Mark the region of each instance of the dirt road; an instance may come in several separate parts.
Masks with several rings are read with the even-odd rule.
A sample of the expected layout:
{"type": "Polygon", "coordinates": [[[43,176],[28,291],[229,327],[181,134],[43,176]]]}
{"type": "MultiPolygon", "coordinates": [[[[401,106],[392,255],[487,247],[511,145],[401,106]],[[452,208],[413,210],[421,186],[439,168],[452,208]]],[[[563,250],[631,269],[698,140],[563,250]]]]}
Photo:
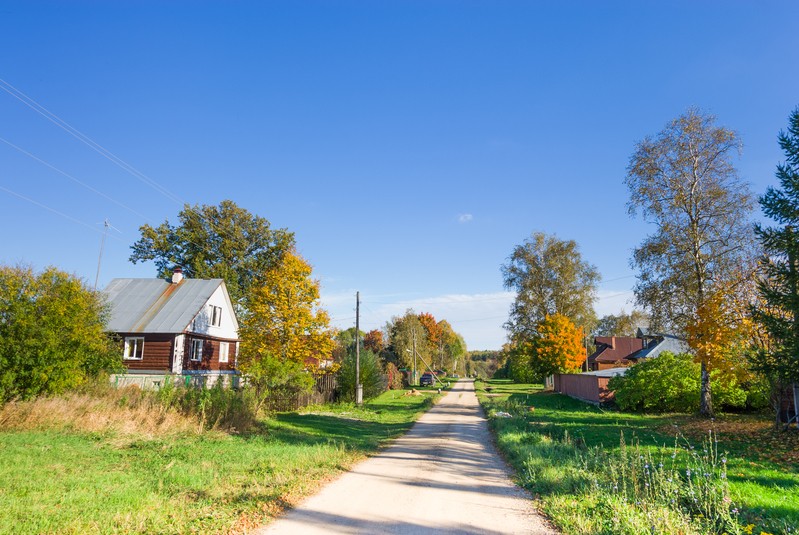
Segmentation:
{"type": "Polygon", "coordinates": [[[438,404],[421,418],[408,433],[383,452],[363,462],[273,523],[257,532],[261,535],[331,533],[388,534],[454,533],[461,534],[547,534],[554,533],[536,512],[529,496],[508,479],[507,469],[492,445],[487,424],[478,405],[472,381],[460,381],[438,404]]]}

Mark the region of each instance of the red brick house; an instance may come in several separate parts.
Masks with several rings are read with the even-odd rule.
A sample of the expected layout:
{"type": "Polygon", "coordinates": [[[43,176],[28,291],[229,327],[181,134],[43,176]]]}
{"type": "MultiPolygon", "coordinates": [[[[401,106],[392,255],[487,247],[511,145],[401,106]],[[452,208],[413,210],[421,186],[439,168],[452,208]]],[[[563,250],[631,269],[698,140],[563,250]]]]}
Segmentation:
{"type": "Polygon", "coordinates": [[[220,376],[237,375],[236,366],[239,341],[236,315],[223,279],[185,279],[178,268],[171,282],[160,279],[113,279],[104,291],[111,309],[111,316],[107,329],[119,336],[123,362],[130,374],[166,374],[202,376],[214,383],[220,376]]]}

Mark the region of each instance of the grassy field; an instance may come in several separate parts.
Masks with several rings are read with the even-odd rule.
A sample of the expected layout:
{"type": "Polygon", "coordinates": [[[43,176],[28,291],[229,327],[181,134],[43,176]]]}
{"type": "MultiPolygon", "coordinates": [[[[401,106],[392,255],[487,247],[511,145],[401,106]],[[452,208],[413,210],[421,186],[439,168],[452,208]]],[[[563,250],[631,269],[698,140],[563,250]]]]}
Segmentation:
{"type": "Polygon", "coordinates": [[[279,414],[260,423],[258,431],[238,435],[213,431],[150,436],[116,433],[35,429],[0,432],[0,533],[237,533],[262,524],[289,505],[319,488],[322,484],[406,430],[433,401],[435,391],[418,396],[405,396],[403,391],[389,391],[360,408],[350,405],[331,405],[294,413],[279,414]]]}
{"type": "Polygon", "coordinates": [[[624,441],[624,456],[640,458],[641,472],[656,464],[684,478],[694,459],[711,458],[716,446],[719,456],[703,465],[704,476],[716,477],[716,484],[724,486],[732,503],[724,504],[732,512],[737,528],[717,530],[746,533],[796,533],[799,526],[799,435],[794,431],[788,433],[774,432],[767,418],[755,415],[722,415],[712,421],[685,415],[644,415],[605,410],[556,394],[542,392],[539,385],[516,385],[501,380],[478,384],[478,394],[488,413],[500,447],[517,470],[522,484],[540,497],[542,508],[565,533],[640,533],[639,529],[659,533],[703,533],[712,531],[699,511],[690,518],[670,518],[668,508],[656,507],[656,503],[625,503],[615,487],[602,486],[607,476],[596,475],[608,471],[609,457],[597,457],[597,452],[619,456],[624,441]],[[507,413],[496,417],[497,410],[507,413]]]}

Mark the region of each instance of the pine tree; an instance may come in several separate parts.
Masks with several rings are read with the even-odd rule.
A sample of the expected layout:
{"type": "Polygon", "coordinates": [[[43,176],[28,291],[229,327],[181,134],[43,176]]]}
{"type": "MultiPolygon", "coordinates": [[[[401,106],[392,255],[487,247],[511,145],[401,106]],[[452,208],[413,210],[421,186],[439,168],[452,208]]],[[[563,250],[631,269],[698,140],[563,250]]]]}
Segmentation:
{"type": "Polygon", "coordinates": [[[789,384],[799,382],[799,107],[790,115],[788,130],[780,133],[778,141],[786,156],[785,162],[777,166],[776,176],[780,185],[779,189],[770,187],[759,200],[764,215],[776,222],[777,226],[767,227],[756,225],[755,232],[766,254],[763,264],[763,276],[758,284],[763,306],[756,307],[753,312],[754,318],[762,324],[771,338],[771,347],[757,352],[752,356],[753,367],[768,378],[776,395],[775,403],[778,423],[781,403],[781,394],[789,384]]]}

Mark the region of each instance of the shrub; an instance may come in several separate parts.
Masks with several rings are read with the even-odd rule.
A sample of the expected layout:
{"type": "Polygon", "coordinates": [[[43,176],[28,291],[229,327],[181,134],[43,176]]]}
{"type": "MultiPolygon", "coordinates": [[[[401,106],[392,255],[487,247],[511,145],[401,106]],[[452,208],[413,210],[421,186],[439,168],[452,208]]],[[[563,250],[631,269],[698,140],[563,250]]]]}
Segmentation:
{"type": "MultiPolygon", "coordinates": [[[[360,380],[363,387],[363,396],[364,400],[375,397],[387,389],[378,358],[372,351],[364,350],[360,352],[360,380]]],[[[354,401],[356,384],[356,356],[353,349],[346,356],[341,368],[338,381],[340,397],[343,401],[354,401]]]]}
{"type": "Polygon", "coordinates": [[[387,389],[392,390],[399,390],[403,388],[403,376],[402,372],[398,369],[394,363],[389,362],[385,364],[385,369],[387,380],[387,389]]]}
{"type": "MultiPolygon", "coordinates": [[[[612,378],[607,387],[614,391],[616,404],[623,410],[662,412],[693,412],[698,410],[700,391],[700,365],[694,362],[692,355],[665,352],[656,357],[648,359],[630,368],[625,375],[612,378]]],[[[716,405],[728,409],[740,409],[747,406],[749,393],[734,376],[715,371],[711,372],[711,387],[716,405]]],[[[756,394],[752,399],[756,401],[756,394]]]]}
{"type": "Polygon", "coordinates": [[[648,359],[628,369],[625,375],[612,378],[607,387],[615,393],[615,402],[622,410],[691,412],[699,408],[700,376],[699,365],[693,362],[693,357],[688,354],[676,354],[665,352],[656,357],[648,359]]]}
{"type": "Polygon", "coordinates": [[[31,268],[0,266],[0,403],[13,398],[30,399],[37,396],[58,394],[77,387],[107,372],[119,371],[122,365],[121,351],[113,339],[104,332],[107,310],[96,293],[88,289],[80,279],[51,267],[37,274],[31,268]]]}

